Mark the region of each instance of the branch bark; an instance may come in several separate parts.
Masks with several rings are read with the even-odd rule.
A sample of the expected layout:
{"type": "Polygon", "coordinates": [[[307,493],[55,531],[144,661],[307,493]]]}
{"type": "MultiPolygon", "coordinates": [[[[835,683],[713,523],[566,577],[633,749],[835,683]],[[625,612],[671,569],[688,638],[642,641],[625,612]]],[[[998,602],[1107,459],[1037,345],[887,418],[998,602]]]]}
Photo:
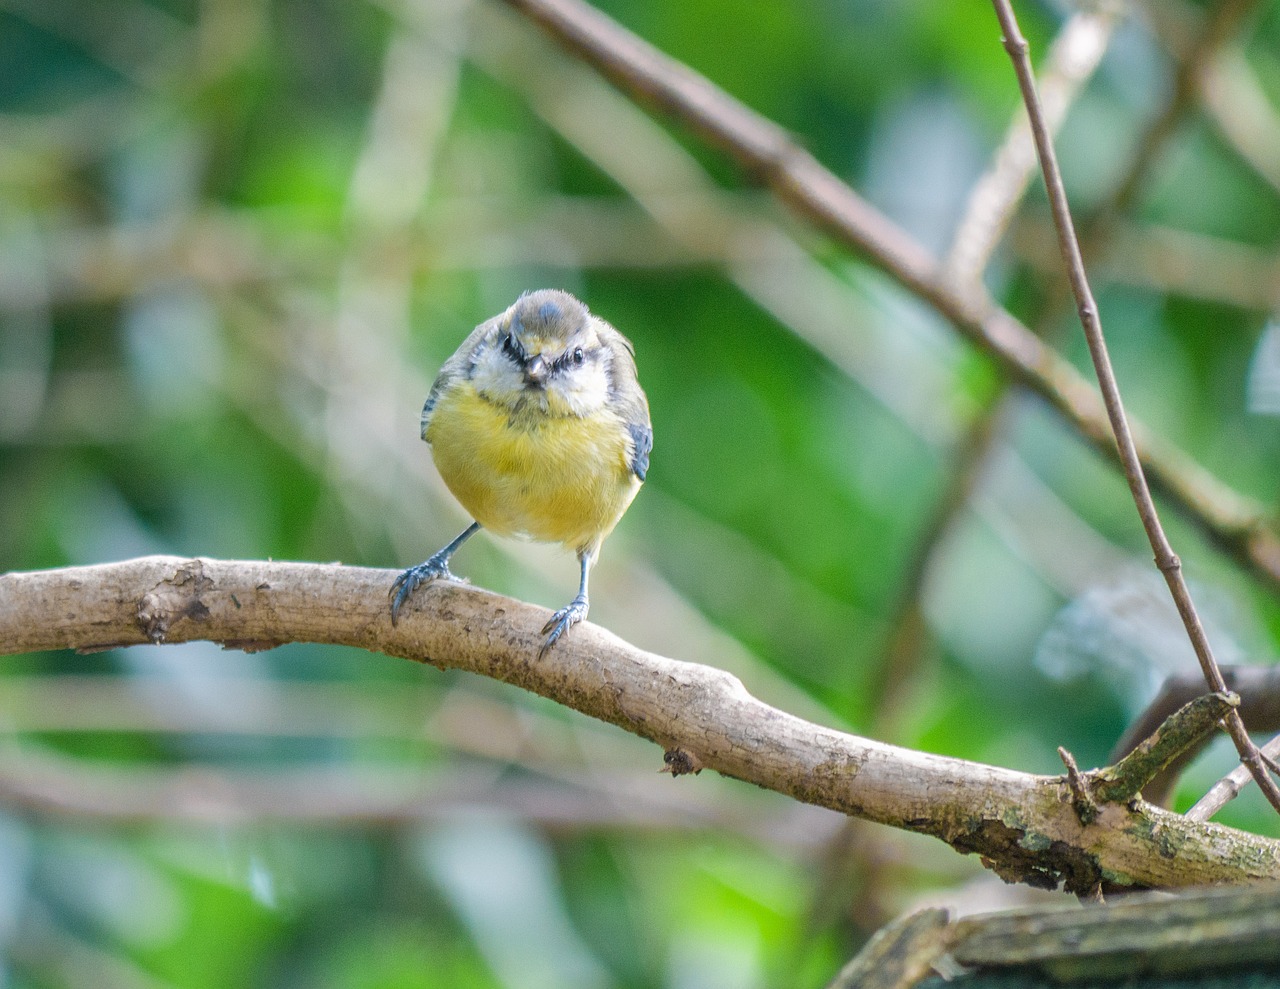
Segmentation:
{"type": "Polygon", "coordinates": [[[413,599],[394,628],[385,597],[395,575],[392,571],[319,564],[149,557],[119,563],[0,575],[0,655],[51,649],[93,650],[138,644],[210,640],[231,648],[261,649],[301,641],[348,645],[448,668],[462,669],[521,687],[638,735],[695,764],[842,813],[940,838],[960,852],[977,854],[1006,880],[1084,892],[1101,882],[1158,887],[1280,879],[1280,843],[1209,823],[1192,822],[1141,802],[1102,804],[1093,824],[1080,823],[1064,778],[1040,776],[890,746],[807,722],[754,699],[736,677],[710,667],[646,653],[588,622],[542,660],[536,659],[547,611],[462,584],[439,583],[413,599]]]}

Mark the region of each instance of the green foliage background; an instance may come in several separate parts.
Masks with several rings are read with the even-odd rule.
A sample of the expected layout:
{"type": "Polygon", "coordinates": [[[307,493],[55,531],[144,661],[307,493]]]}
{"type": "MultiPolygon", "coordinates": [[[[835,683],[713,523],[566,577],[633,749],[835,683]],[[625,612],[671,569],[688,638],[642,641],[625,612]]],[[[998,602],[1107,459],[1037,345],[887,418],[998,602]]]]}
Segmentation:
{"type": "MultiPolygon", "coordinates": [[[[915,747],[1037,772],[1058,772],[1057,745],[1096,765],[1167,672],[1193,670],[1121,480],[1033,397],[1010,395],[974,493],[932,552],[920,599],[927,633],[910,662],[887,660],[911,566],[967,431],[999,393],[998,373],[918,301],[780,212],[722,157],[633,109],[496,2],[454,0],[3,0],[0,4],[0,571],[105,562],[148,553],[323,560],[400,568],[425,558],[465,525],[417,439],[417,412],[434,373],[470,329],[530,287],[567,287],[634,340],[656,432],[651,479],[607,547],[593,584],[593,618],[646,649],[733,669],[757,695],[805,717],[915,747]]],[[[710,775],[671,781],[652,747],[511,689],[374,655],[298,645],[250,656],[199,646],[8,658],[0,687],[0,971],[7,986],[821,986],[874,926],[932,891],[969,898],[982,870],[936,844],[861,826],[710,775]]],[[[992,12],[985,4],[608,0],[604,10],[786,128],[895,221],[942,254],[1019,101],[992,12]]],[[[1234,487],[1274,504],[1280,451],[1265,330],[1275,291],[1280,192],[1238,155],[1212,113],[1186,110],[1094,268],[1095,287],[1130,410],[1234,487]]],[[[1069,116],[1058,144],[1076,212],[1087,220],[1107,199],[1172,89],[1171,35],[1195,38],[1204,10],[1137,7],[1069,116]]],[[[1272,662],[1280,629],[1276,598],[1165,511],[1224,662],[1272,662]]],[[[1042,196],[1034,190],[986,277],[1001,301],[1087,366],[1053,260],[1042,196]]],[[[553,607],[571,596],[576,565],[559,550],[476,539],[456,562],[475,583],[553,607]]],[[[1273,100],[1280,85],[1280,15],[1262,3],[1233,45],[1273,100]]],[[[1058,5],[1018,5],[1037,59],[1062,23],[1058,5]]],[[[1280,829],[1250,793],[1220,819],[1271,834],[1280,829]]],[[[1231,763],[1215,749],[1183,782],[1184,807],[1231,763]]]]}

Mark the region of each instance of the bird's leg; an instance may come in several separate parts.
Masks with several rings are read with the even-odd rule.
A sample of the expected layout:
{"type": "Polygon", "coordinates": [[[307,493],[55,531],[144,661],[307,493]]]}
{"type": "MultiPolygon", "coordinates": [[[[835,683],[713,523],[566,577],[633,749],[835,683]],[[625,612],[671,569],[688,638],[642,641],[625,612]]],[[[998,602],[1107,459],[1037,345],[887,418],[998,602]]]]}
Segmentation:
{"type": "Polygon", "coordinates": [[[588,576],[595,557],[593,550],[579,553],[581,574],[578,594],[570,603],[553,614],[542,630],[547,637],[539,652],[539,656],[543,655],[569,628],[585,619],[589,611],[588,588],[588,576]]]}
{"type": "Polygon", "coordinates": [[[474,521],[469,527],[453,540],[423,563],[408,569],[398,576],[390,591],[392,625],[396,623],[399,609],[416,588],[437,578],[454,579],[448,567],[448,563],[452,556],[467,539],[480,529],[480,523],[474,521]]]}

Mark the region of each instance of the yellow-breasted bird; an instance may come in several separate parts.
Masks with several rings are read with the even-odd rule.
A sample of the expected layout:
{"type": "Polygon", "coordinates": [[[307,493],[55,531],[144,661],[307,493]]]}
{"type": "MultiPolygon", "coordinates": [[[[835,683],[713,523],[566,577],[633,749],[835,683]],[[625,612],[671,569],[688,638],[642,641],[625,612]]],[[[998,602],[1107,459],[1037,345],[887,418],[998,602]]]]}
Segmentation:
{"type": "Polygon", "coordinates": [[[447,486],[476,521],[427,561],[400,574],[390,590],[392,621],[415,588],[437,578],[453,578],[447,564],[459,547],[482,526],[496,533],[560,543],[577,553],[582,573],[577,597],[553,615],[543,628],[543,652],[588,614],[588,577],[603,542],[633,500],[648,470],[652,431],[647,400],[639,384],[632,344],[568,292],[548,289],[524,293],[508,310],[477,326],[443,366],[422,409],[421,433],[447,486]]]}

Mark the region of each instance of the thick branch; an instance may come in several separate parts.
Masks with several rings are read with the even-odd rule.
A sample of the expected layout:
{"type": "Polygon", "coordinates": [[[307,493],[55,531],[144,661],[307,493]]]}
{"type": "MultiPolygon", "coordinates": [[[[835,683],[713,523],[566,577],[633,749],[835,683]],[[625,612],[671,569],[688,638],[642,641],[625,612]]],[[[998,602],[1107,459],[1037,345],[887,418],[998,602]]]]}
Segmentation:
{"type": "Polygon", "coordinates": [[[0,575],[0,653],[69,648],[84,650],[145,643],[211,640],[235,648],[263,648],[295,641],[343,644],[488,676],[521,687],[692,757],[703,767],[847,814],[938,837],[962,852],[976,852],[1005,879],[1086,891],[1101,881],[1161,887],[1280,878],[1280,843],[1207,823],[1194,823],[1141,803],[1103,805],[1093,824],[1080,824],[1064,781],[893,747],[806,722],[754,699],[737,679],[717,669],[645,653],[592,624],[583,624],[543,660],[536,659],[545,610],[456,583],[435,585],[414,598],[394,628],[385,599],[394,576],[391,571],[314,564],[149,557],[115,564],[0,575]]]}

